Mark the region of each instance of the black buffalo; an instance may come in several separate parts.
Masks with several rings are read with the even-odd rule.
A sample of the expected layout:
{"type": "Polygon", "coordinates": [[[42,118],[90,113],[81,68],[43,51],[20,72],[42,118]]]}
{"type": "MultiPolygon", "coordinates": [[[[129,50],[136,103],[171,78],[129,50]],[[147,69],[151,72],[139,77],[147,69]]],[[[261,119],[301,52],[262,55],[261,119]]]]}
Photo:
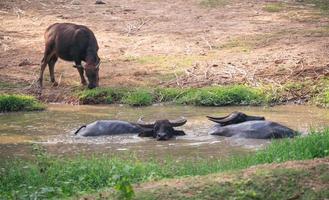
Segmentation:
{"type": "Polygon", "coordinates": [[[44,35],[45,39],[45,49],[44,56],[41,63],[41,69],[39,78],[38,82],[40,87],[42,88],[43,76],[44,71],[48,63],[51,81],[55,87],[59,84],[55,81],[54,72],[54,67],[56,62],[58,58],[68,61],[72,61],[76,63],[73,67],[77,68],[80,75],[82,85],[86,85],[87,83],[84,76],[85,71],[89,83],[87,88],[94,88],[98,86],[99,82],[99,73],[100,59],[98,56],[98,50],[99,48],[95,36],[91,30],[87,27],[82,25],[78,25],[70,23],[55,23],[47,28],[44,35]],[[83,61],[86,63],[83,67],[81,63],[83,61]]]}
{"type": "Polygon", "coordinates": [[[296,131],[275,122],[266,121],[264,117],[250,116],[240,112],[235,112],[225,117],[208,117],[208,119],[214,122],[219,123],[213,127],[209,132],[209,134],[230,137],[234,136],[235,137],[249,138],[260,139],[281,138],[288,137],[294,137],[296,131]]]}
{"type": "Polygon", "coordinates": [[[184,118],[181,118],[177,120],[173,121],[167,120],[168,119],[162,120],[157,120],[154,122],[144,122],[142,118],[140,118],[137,123],[138,125],[144,129],[145,130],[138,135],[141,137],[152,137],[157,139],[158,140],[167,140],[173,137],[174,136],[180,136],[185,135],[185,132],[180,130],[175,130],[174,127],[184,126],[183,125],[188,121],[184,118]]]}
{"type": "Polygon", "coordinates": [[[166,120],[168,119],[162,120],[158,120],[152,123],[146,123],[140,118],[137,123],[132,123],[124,121],[116,120],[99,120],[94,122],[87,125],[81,126],[75,133],[76,135],[83,136],[94,136],[111,135],[126,134],[130,133],[134,134],[135,132],[138,136],[143,137],[152,137],[158,140],[167,140],[175,136],[186,135],[183,131],[176,130],[172,127],[182,126],[186,123],[186,119],[182,118],[174,121],[166,120]]]}

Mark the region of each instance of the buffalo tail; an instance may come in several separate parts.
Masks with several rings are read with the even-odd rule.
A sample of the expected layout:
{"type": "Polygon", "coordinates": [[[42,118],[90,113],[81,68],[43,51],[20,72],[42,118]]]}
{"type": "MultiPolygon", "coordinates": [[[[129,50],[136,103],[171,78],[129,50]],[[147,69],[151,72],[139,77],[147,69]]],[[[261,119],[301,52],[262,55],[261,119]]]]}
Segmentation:
{"type": "Polygon", "coordinates": [[[77,128],[77,132],[76,130],[74,134],[76,135],[81,129],[86,127],[86,125],[81,126],[78,130],[77,128]]]}

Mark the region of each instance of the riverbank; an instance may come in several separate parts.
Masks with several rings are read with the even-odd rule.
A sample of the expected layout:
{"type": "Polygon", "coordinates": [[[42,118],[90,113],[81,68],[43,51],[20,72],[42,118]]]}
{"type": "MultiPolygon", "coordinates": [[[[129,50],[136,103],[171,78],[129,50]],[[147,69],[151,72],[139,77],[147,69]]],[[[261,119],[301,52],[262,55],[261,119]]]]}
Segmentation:
{"type": "Polygon", "coordinates": [[[304,82],[293,82],[278,86],[279,85],[265,85],[257,87],[253,87],[245,85],[215,86],[212,86],[200,88],[128,88],[97,88],[93,90],[85,90],[78,92],[76,96],[81,104],[104,104],[119,103],[128,104],[134,106],[144,106],[156,103],[171,103],[185,105],[208,106],[246,105],[275,105],[288,103],[307,104],[317,105],[323,107],[327,107],[329,103],[329,79],[321,79],[315,82],[308,81],[304,82]]]}
{"type": "Polygon", "coordinates": [[[35,146],[35,158],[29,161],[23,160],[9,160],[1,164],[0,179],[0,187],[2,198],[25,198],[29,197],[44,198],[65,198],[77,195],[96,192],[109,187],[114,188],[122,195],[128,197],[133,194],[134,184],[144,182],[161,180],[167,178],[179,178],[189,176],[207,175],[208,174],[233,170],[237,170],[260,164],[279,162],[285,162],[291,160],[302,160],[318,158],[329,156],[329,129],[319,132],[315,132],[307,136],[290,139],[275,140],[269,146],[264,149],[248,155],[241,156],[237,155],[223,160],[214,159],[190,160],[177,160],[168,158],[157,160],[155,157],[148,160],[142,160],[132,157],[129,159],[122,159],[118,157],[98,156],[58,157],[51,156],[46,153],[43,148],[39,146],[35,146]]]}

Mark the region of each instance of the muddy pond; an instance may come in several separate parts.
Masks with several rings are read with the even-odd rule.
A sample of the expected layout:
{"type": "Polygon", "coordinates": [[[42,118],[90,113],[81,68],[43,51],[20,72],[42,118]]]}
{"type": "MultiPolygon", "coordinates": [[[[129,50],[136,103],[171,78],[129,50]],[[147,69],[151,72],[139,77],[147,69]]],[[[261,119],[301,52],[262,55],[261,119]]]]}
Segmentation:
{"type": "Polygon", "coordinates": [[[301,132],[306,135],[307,130],[311,128],[320,128],[329,124],[329,111],[315,107],[295,105],[290,105],[271,107],[203,107],[185,106],[157,105],[136,108],[127,106],[116,105],[104,106],[76,106],[56,104],[50,104],[47,110],[42,112],[23,112],[0,114],[0,159],[6,159],[16,157],[30,157],[33,142],[34,143],[40,144],[51,154],[69,156],[79,154],[87,155],[94,154],[133,155],[146,158],[167,156],[182,159],[199,157],[212,158],[224,158],[234,154],[238,154],[245,153],[259,149],[270,143],[271,140],[244,139],[220,137],[207,135],[207,131],[215,124],[206,119],[205,115],[222,116],[234,111],[241,111],[251,115],[265,116],[269,120],[281,123],[301,132]],[[187,135],[178,137],[168,141],[159,141],[149,138],[140,138],[135,135],[128,135],[92,137],[76,137],[73,133],[77,128],[84,124],[92,122],[99,119],[117,119],[135,122],[140,116],[144,116],[145,121],[150,120],[164,118],[173,119],[183,116],[189,120],[183,127],[177,128],[185,131],[187,135]]]}

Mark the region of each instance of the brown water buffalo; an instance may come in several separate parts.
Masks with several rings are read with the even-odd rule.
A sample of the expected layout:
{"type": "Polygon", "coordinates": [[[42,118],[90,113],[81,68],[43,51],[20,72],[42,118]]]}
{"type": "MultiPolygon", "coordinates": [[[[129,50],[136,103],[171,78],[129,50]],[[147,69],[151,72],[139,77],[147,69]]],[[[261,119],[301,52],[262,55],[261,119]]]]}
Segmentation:
{"type": "Polygon", "coordinates": [[[87,83],[84,76],[85,71],[89,83],[87,87],[91,89],[98,86],[99,78],[99,73],[100,59],[97,53],[99,48],[95,37],[92,31],[88,28],[86,26],[69,23],[55,23],[47,28],[44,35],[45,39],[45,49],[44,56],[41,63],[41,69],[40,73],[39,82],[40,88],[42,88],[43,76],[44,71],[48,63],[51,81],[55,87],[59,84],[55,81],[54,72],[54,67],[56,62],[58,58],[68,61],[72,61],[76,63],[73,67],[77,68],[80,75],[82,85],[86,85],[87,83]],[[84,67],[81,63],[83,60],[85,63],[84,67]]]}

